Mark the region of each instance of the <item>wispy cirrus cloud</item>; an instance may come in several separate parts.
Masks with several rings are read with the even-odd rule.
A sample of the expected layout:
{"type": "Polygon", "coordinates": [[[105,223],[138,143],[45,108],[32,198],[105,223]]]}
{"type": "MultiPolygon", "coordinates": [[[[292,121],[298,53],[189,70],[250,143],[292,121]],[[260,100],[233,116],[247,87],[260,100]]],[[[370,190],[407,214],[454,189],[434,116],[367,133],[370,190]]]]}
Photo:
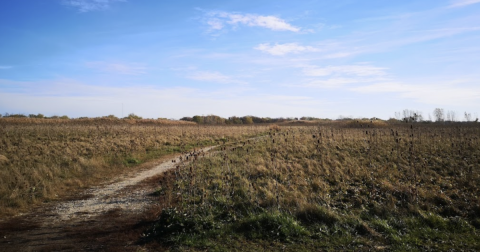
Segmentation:
{"type": "Polygon", "coordinates": [[[346,85],[353,84],[365,83],[371,81],[371,79],[352,78],[338,77],[332,77],[334,78],[316,79],[310,79],[303,82],[303,84],[299,85],[294,85],[309,88],[338,88],[346,85]]]}
{"type": "Polygon", "coordinates": [[[133,75],[141,75],[146,73],[146,68],[144,65],[137,63],[125,63],[113,62],[95,61],[91,61],[93,62],[88,62],[84,64],[89,68],[94,69],[101,72],[108,73],[116,74],[133,75]]]}
{"type": "Polygon", "coordinates": [[[199,81],[211,82],[222,83],[230,83],[245,84],[245,82],[238,80],[234,78],[215,71],[197,71],[186,75],[186,78],[199,81]]]}
{"type": "Polygon", "coordinates": [[[474,4],[480,3],[480,0],[453,0],[452,2],[451,0],[451,5],[449,7],[453,8],[458,7],[462,7],[474,4]]]}
{"type": "Polygon", "coordinates": [[[211,31],[216,31],[221,30],[229,26],[235,27],[239,25],[244,25],[252,27],[261,27],[276,31],[286,31],[297,32],[301,31],[301,28],[297,27],[278,17],[274,16],[265,16],[254,14],[245,14],[229,12],[217,11],[211,11],[206,14],[206,22],[209,26],[211,31]]]}
{"type": "Polygon", "coordinates": [[[110,8],[110,5],[116,2],[126,2],[126,0],[64,0],[61,2],[65,5],[73,7],[78,9],[79,12],[86,12],[104,10],[110,8]]]}
{"type": "Polygon", "coordinates": [[[13,66],[10,66],[0,65],[0,70],[5,70],[13,68],[13,66]]]}
{"type": "Polygon", "coordinates": [[[308,76],[326,76],[335,75],[339,76],[339,75],[362,76],[381,76],[386,75],[385,68],[378,67],[367,65],[341,65],[339,66],[328,66],[324,67],[308,66],[303,69],[303,73],[308,76]]]}
{"type": "Polygon", "coordinates": [[[301,66],[303,75],[309,77],[300,83],[293,86],[297,86],[311,88],[338,88],[348,86],[368,85],[382,81],[389,81],[390,79],[387,75],[386,68],[377,67],[365,64],[358,64],[354,65],[342,65],[321,67],[308,65],[306,66],[301,66]]]}
{"type": "Polygon", "coordinates": [[[367,94],[378,93],[395,93],[403,98],[412,99],[420,103],[436,105],[440,104],[456,106],[454,105],[470,106],[480,99],[480,88],[476,87],[472,87],[455,85],[446,81],[442,82],[415,84],[406,84],[396,81],[389,81],[385,82],[380,82],[364,86],[349,88],[350,91],[367,94]]]}
{"type": "Polygon", "coordinates": [[[379,67],[366,64],[357,64],[355,65],[345,65],[321,67],[313,66],[307,66],[303,68],[304,75],[309,77],[309,79],[304,80],[302,84],[294,85],[298,87],[315,88],[339,89],[364,94],[393,94],[404,99],[409,99],[419,103],[433,105],[470,106],[480,99],[480,88],[476,87],[477,78],[455,80],[447,81],[443,80],[417,81],[408,84],[404,81],[399,80],[388,73],[388,68],[379,67]]]}
{"type": "Polygon", "coordinates": [[[256,47],[253,49],[259,50],[263,52],[268,53],[272,55],[279,56],[285,55],[291,53],[313,52],[317,52],[320,51],[319,49],[311,46],[302,46],[296,43],[292,43],[278,44],[272,45],[269,43],[262,43],[264,44],[260,44],[256,47]]]}

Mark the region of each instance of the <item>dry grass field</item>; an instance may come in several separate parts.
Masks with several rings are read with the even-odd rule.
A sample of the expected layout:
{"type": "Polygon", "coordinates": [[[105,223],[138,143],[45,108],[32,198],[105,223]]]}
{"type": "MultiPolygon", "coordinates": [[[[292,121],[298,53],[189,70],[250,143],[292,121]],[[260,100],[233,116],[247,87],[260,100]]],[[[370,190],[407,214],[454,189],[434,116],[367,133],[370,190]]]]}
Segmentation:
{"type": "Polygon", "coordinates": [[[0,118],[0,217],[10,216],[29,209],[37,203],[54,200],[66,195],[71,195],[83,188],[102,182],[131,169],[143,162],[161,157],[167,154],[184,152],[199,147],[234,141],[259,134],[266,130],[266,126],[260,127],[243,126],[215,127],[198,126],[194,123],[177,121],[157,120],[74,119],[70,120],[52,119],[6,118],[0,118]]]}
{"type": "Polygon", "coordinates": [[[157,178],[157,189],[151,194],[158,197],[159,209],[151,212],[149,219],[154,220],[136,241],[147,248],[177,250],[305,251],[320,250],[373,250],[402,251],[449,250],[480,251],[480,125],[476,123],[459,123],[443,124],[431,123],[397,124],[380,121],[300,122],[273,125],[225,126],[199,126],[193,123],[152,120],[47,120],[2,118],[0,123],[0,212],[4,217],[28,210],[37,203],[61,198],[135,168],[141,163],[174,153],[190,161],[181,163],[157,178]],[[201,146],[219,146],[205,154],[191,151],[201,146]]]}
{"type": "Polygon", "coordinates": [[[158,242],[173,249],[214,250],[270,251],[354,250],[397,250],[402,251],[449,250],[480,251],[480,127],[476,124],[395,124],[350,121],[345,123],[333,123],[320,126],[289,126],[272,128],[268,136],[223,144],[215,154],[168,172],[159,182],[158,191],[163,210],[155,224],[145,232],[144,243],[158,242]]]}

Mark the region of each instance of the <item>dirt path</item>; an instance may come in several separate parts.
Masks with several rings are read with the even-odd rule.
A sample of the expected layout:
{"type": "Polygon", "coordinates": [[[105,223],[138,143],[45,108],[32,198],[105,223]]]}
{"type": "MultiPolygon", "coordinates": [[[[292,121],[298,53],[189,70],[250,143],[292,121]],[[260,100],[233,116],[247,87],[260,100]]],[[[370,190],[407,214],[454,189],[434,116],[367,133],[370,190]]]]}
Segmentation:
{"type": "MultiPolygon", "coordinates": [[[[63,202],[39,208],[31,213],[0,222],[0,251],[137,251],[142,248],[134,244],[143,231],[142,224],[147,225],[146,212],[150,209],[154,209],[156,196],[154,198],[151,194],[157,184],[153,181],[148,181],[148,178],[152,178],[177,165],[182,161],[179,157],[166,160],[153,168],[118,178],[106,185],[92,188],[85,191],[80,199],[63,202]]],[[[196,151],[205,153],[215,147],[207,147],[196,151]]]]}

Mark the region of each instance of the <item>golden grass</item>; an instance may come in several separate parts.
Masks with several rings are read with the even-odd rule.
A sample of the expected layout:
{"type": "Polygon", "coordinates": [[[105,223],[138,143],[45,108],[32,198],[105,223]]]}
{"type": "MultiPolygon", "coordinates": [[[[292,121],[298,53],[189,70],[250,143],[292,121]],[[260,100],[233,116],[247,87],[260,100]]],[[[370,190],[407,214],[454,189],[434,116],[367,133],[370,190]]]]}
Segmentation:
{"type": "Polygon", "coordinates": [[[53,200],[87,186],[104,181],[123,172],[133,169],[132,166],[147,160],[154,159],[166,154],[185,151],[201,146],[214,145],[225,142],[238,140],[259,134],[265,130],[267,126],[254,127],[250,126],[205,127],[186,122],[170,122],[162,124],[165,120],[128,120],[94,119],[66,120],[58,119],[2,118],[0,122],[0,215],[11,215],[27,209],[34,204],[45,201],[53,200]]]}
{"type": "MultiPolygon", "coordinates": [[[[273,223],[278,216],[293,216],[311,233],[305,237],[322,236],[325,241],[337,239],[345,244],[351,244],[354,240],[364,245],[386,247],[393,246],[400,250],[416,247],[434,248],[435,244],[427,240],[415,244],[424,232],[431,239],[437,236],[464,242],[465,248],[479,248],[478,237],[474,230],[479,228],[480,218],[480,126],[476,124],[453,124],[449,125],[429,124],[387,124],[371,122],[351,122],[355,127],[347,127],[342,123],[332,123],[325,126],[290,126],[272,127],[268,136],[245,143],[233,143],[223,146],[217,154],[197,161],[187,169],[193,167],[194,176],[177,177],[174,181],[161,183],[173,195],[183,195],[181,200],[177,199],[174,214],[167,209],[164,218],[160,220],[154,230],[159,233],[158,239],[168,243],[175,239],[174,245],[203,246],[207,243],[239,235],[235,227],[270,212],[273,223]],[[462,225],[462,231],[451,232],[445,229],[436,235],[435,228],[462,225]],[[200,222],[207,220],[212,221],[219,231],[204,230],[200,222]],[[170,232],[176,224],[191,225],[189,230],[170,232]],[[319,227],[327,233],[315,234],[319,227]],[[188,216],[184,221],[180,216],[188,216]],[[339,229],[341,236],[335,235],[339,229]],[[202,199],[200,195],[209,195],[202,199]],[[425,222],[431,223],[425,228],[425,222]],[[401,237],[396,232],[404,233],[401,237]],[[197,183],[191,184],[193,178],[197,183]]],[[[323,243],[314,239],[307,242],[301,240],[301,245],[323,243]]],[[[279,241],[276,235],[263,234],[269,239],[279,241]]]]}

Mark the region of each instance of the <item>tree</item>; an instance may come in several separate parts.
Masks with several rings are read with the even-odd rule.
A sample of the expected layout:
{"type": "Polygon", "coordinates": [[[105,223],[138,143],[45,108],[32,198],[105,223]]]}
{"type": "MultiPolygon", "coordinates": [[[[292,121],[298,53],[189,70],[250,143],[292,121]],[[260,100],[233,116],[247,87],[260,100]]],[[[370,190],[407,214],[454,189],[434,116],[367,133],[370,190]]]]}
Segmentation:
{"type": "Polygon", "coordinates": [[[123,119],[143,119],[143,118],[133,113],[131,113],[126,117],[123,119]]]}
{"type": "Polygon", "coordinates": [[[203,123],[206,124],[212,125],[217,124],[223,124],[225,123],[225,119],[219,116],[215,115],[206,115],[208,116],[203,116],[203,123]]]}
{"type": "Polygon", "coordinates": [[[456,112],[454,111],[447,111],[446,116],[446,121],[452,122],[456,121],[456,112]]]}
{"type": "Polygon", "coordinates": [[[203,124],[204,122],[204,120],[202,116],[195,115],[193,118],[193,121],[197,123],[198,124],[203,124]]]}
{"type": "Polygon", "coordinates": [[[253,124],[253,120],[252,117],[246,116],[245,119],[245,124],[253,124]]]}
{"type": "Polygon", "coordinates": [[[397,120],[401,120],[399,119],[400,117],[402,121],[407,122],[419,122],[423,121],[423,117],[422,112],[418,111],[410,110],[406,109],[401,112],[395,112],[395,117],[396,115],[397,120]],[[403,118],[402,116],[403,113],[403,118]]]}
{"type": "Polygon", "coordinates": [[[26,118],[27,116],[23,114],[13,114],[5,113],[4,117],[20,118],[26,118]]]}
{"type": "Polygon", "coordinates": [[[395,118],[400,121],[402,119],[401,112],[395,112],[395,118]]]}
{"type": "Polygon", "coordinates": [[[241,118],[234,116],[230,117],[229,117],[228,121],[229,121],[233,124],[243,124],[242,120],[241,119],[241,118]]]}
{"type": "Polygon", "coordinates": [[[471,121],[472,117],[471,113],[469,113],[465,112],[464,115],[466,121],[469,122],[471,121]]]}
{"type": "Polygon", "coordinates": [[[104,118],[114,119],[118,119],[116,116],[111,114],[112,115],[105,116],[104,118]]]}
{"type": "Polygon", "coordinates": [[[435,118],[435,121],[438,122],[443,122],[444,120],[444,110],[441,108],[435,108],[433,113],[435,118]]]}
{"type": "Polygon", "coordinates": [[[191,117],[183,117],[179,120],[184,121],[193,121],[193,118],[191,117]]]}

